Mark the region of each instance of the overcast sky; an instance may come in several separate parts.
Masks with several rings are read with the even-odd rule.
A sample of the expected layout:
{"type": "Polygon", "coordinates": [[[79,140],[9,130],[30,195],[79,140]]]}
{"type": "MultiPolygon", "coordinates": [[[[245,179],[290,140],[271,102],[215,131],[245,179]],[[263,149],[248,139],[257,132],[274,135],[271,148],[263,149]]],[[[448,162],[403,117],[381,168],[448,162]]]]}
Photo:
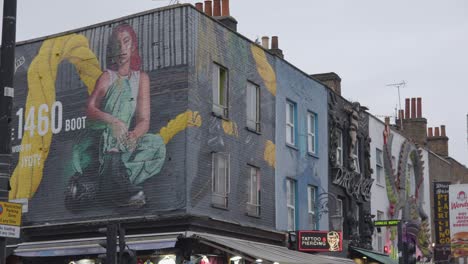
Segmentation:
{"type": "MultiPolygon", "coordinates": [[[[467,128],[468,98],[468,0],[389,0],[385,1],[367,0],[231,0],[231,15],[238,20],[238,32],[253,40],[262,36],[279,36],[279,44],[285,55],[286,60],[308,73],[335,72],[342,77],[342,94],[346,98],[368,106],[373,114],[378,116],[393,115],[398,102],[398,89],[385,85],[407,81],[406,87],[400,89],[402,106],[404,107],[404,98],[421,97],[423,115],[428,121],[428,127],[446,125],[450,155],[463,163],[468,164],[467,128]]],[[[109,20],[169,4],[171,0],[18,0],[17,33],[18,41],[49,35],[109,20]]],[[[179,2],[193,4],[198,1],[182,0],[179,2]]]]}

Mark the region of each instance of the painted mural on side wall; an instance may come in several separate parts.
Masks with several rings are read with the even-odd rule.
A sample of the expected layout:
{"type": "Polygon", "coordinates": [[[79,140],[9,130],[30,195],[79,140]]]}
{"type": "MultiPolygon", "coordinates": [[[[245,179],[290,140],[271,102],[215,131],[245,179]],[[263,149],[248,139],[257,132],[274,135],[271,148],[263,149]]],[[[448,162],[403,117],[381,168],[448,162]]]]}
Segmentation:
{"type": "MultiPolygon", "coordinates": [[[[17,93],[14,104],[16,116],[12,133],[13,153],[17,158],[11,180],[10,200],[19,201],[27,205],[28,211],[25,216],[26,224],[41,221],[49,223],[112,216],[153,214],[159,211],[172,211],[185,208],[185,194],[179,190],[184,182],[183,162],[185,153],[183,146],[183,133],[190,127],[197,128],[203,125],[199,112],[187,109],[187,71],[188,55],[184,46],[171,40],[176,38],[188,39],[182,29],[174,30],[169,35],[151,34],[145,30],[145,25],[151,24],[155,31],[169,31],[154,13],[126,21],[93,28],[80,32],[28,43],[18,47],[16,54],[23,63],[18,67],[15,82],[17,93]],[[172,47],[165,47],[168,40],[172,47]]],[[[161,12],[161,16],[186,22],[180,9],[161,12]]]]}
{"type": "MultiPolygon", "coordinates": [[[[422,152],[416,145],[408,140],[404,140],[400,147],[399,158],[392,157],[392,148],[393,136],[387,123],[384,133],[383,162],[385,177],[385,181],[389,205],[387,213],[390,219],[401,219],[405,221],[403,240],[404,242],[416,244],[417,250],[417,255],[428,258],[432,258],[432,253],[430,249],[431,234],[428,216],[423,207],[424,199],[423,193],[424,189],[423,183],[424,179],[424,164],[422,152]]],[[[395,242],[397,238],[397,227],[388,227],[387,231],[385,244],[390,248],[392,258],[398,259],[398,251],[395,242]]]]}

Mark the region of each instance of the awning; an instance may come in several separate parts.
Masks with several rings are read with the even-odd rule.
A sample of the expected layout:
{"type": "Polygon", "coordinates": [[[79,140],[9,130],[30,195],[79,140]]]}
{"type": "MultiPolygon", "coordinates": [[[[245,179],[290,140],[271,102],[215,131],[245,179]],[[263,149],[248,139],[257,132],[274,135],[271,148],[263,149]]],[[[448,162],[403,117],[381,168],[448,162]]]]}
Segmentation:
{"type": "MultiPolygon", "coordinates": [[[[105,253],[105,249],[98,244],[106,238],[102,237],[98,238],[84,239],[63,240],[40,242],[33,242],[21,243],[14,251],[14,255],[25,257],[43,257],[60,256],[83,255],[93,255],[105,253]]],[[[151,250],[167,248],[173,248],[180,233],[172,233],[170,234],[136,236],[127,236],[126,241],[129,248],[135,250],[151,250]]]]}
{"type": "Polygon", "coordinates": [[[349,264],[354,263],[351,259],[339,258],[327,256],[309,254],[291,250],[285,247],[250,241],[228,237],[201,233],[195,233],[194,238],[198,238],[201,243],[235,254],[255,260],[256,259],[262,259],[264,263],[295,264],[307,264],[311,263],[318,264],[349,264]]]}
{"type": "Polygon", "coordinates": [[[394,260],[387,255],[372,251],[367,250],[365,249],[353,247],[350,247],[350,249],[362,254],[363,255],[376,261],[380,263],[387,264],[398,264],[398,262],[394,260]]]}

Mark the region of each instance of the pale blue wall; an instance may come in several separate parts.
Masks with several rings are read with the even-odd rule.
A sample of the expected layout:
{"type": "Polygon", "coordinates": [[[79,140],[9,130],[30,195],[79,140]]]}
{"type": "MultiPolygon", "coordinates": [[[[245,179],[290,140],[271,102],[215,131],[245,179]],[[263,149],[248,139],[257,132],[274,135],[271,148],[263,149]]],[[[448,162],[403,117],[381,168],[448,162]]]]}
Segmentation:
{"type": "MultiPolygon", "coordinates": [[[[312,229],[308,216],[308,210],[307,189],[308,185],[314,185],[318,187],[317,199],[321,193],[328,193],[328,143],[327,90],[323,85],[309,77],[279,58],[276,63],[277,90],[276,103],[276,185],[276,226],[278,230],[287,230],[286,181],[287,177],[296,180],[297,191],[296,204],[296,230],[308,230],[312,229]],[[286,145],[285,106],[287,99],[296,103],[296,149],[286,145]],[[308,110],[317,114],[317,121],[318,149],[316,157],[307,153],[307,116],[308,110]]],[[[328,230],[328,215],[324,214],[319,221],[318,230],[328,230]]]]}

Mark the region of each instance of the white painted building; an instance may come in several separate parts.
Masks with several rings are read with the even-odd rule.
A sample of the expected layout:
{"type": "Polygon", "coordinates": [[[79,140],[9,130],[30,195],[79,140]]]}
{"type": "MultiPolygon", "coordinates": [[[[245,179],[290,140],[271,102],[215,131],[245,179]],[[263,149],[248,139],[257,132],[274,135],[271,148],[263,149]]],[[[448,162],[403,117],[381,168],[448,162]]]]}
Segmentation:
{"type": "MultiPolygon", "coordinates": [[[[417,256],[423,255],[421,248],[428,254],[428,249],[432,242],[430,228],[431,219],[430,202],[430,190],[428,156],[427,150],[420,148],[397,131],[389,126],[384,136],[386,124],[374,116],[370,116],[369,123],[369,135],[371,139],[371,166],[373,170],[372,177],[374,181],[371,191],[371,213],[375,216],[374,220],[404,219],[409,223],[419,227],[426,231],[418,231],[418,235],[414,233],[413,238],[418,244],[417,256]],[[428,222],[428,230],[425,229],[425,222],[428,222]]],[[[384,247],[388,249],[391,257],[397,259],[397,251],[398,233],[396,227],[392,228],[381,228],[380,232],[375,228],[373,239],[373,247],[375,251],[384,253],[384,247]]]]}

